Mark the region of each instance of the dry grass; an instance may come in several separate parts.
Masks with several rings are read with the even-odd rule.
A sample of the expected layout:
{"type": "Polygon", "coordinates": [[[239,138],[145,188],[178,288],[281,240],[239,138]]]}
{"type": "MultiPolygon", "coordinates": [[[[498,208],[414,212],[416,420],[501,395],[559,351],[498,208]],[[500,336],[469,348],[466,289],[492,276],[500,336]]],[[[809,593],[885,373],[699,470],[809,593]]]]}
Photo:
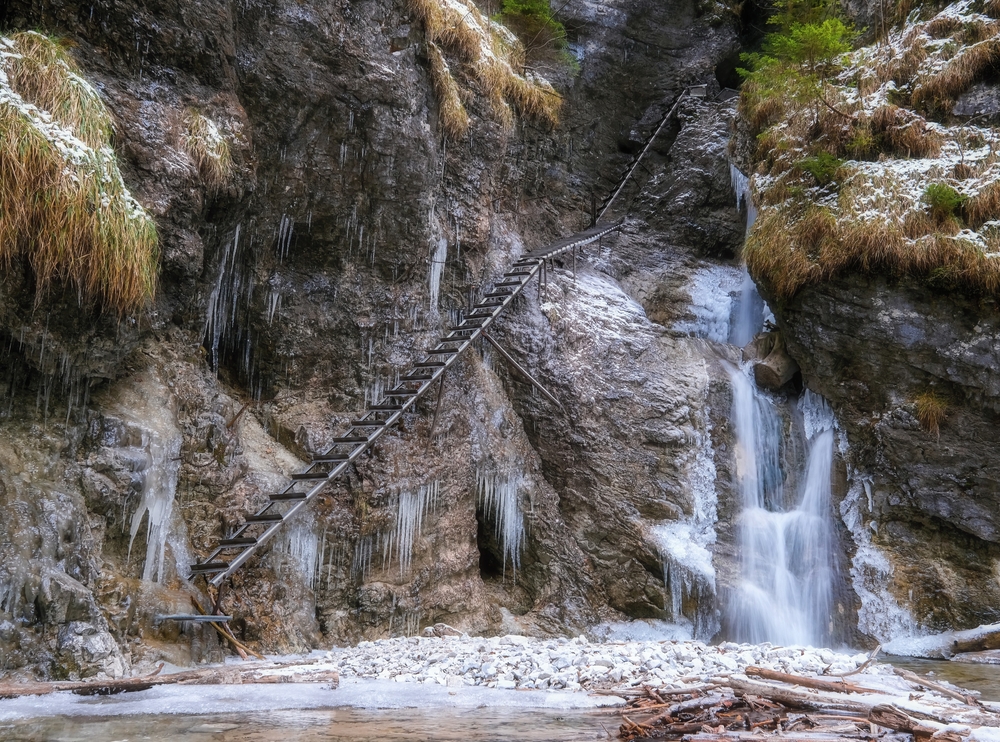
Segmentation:
{"type": "Polygon", "coordinates": [[[966,219],[973,228],[979,228],[986,222],[1000,218],[1000,181],[993,181],[987,185],[978,193],[967,200],[964,205],[963,209],[966,219]]]}
{"type": "Polygon", "coordinates": [[[929,54],[920,39],[915,39],[901,56],[891,62],[888,67],[888,77],[901,87],[907,85],[912,82],[920,66],[929,54]]]}
{"type": "Polygon", "coordinates": [[[13,43],[19,56],[7,57],[4,66],[10,85],[26,101],[48,112],[58,123],[71,130],[90,147],[99,147],[109,142],[112,131],[111,118],[95,90],[81,77],[74,62],[60,42],[33,31],[14,33],[9,38],[13,43]]]}
{"type": "Polygon", "coordinates": [[[950,37],[963,26],[963,21],[955,16],[938,16],[927,23],[923,25],[923,31],[935,39],[940,39],[950,37]]]}
{"type": "Polygon", "coordinates": [[[457,139],[464,135],[469,126],[469,117],[462,102],[458,86],[451,73],[450,69],[439,48],[432,42],[428,42],[428,55],[430,62],[431,78],[433,87],[439,103],[439,113],[442,127],[448,136],[457,139]]]}
{"type": "Polygon", "coordinates": [[[920,277],[952,288],[960,286],[977,292],[994,293],[1000,288],[1000,261],[989,257],[975,244],[940,232],[933,220],[912,223],[902,228],[892,219],[877,220],[836,218],[828,209],[812,206],[795,215],[792,209],[769,209],[759,218],[744,248],[744,256],[751,274],[762,280],[778,298],[789,299],[805,286],[832,279],[849,271],[859,271],[897,277],[909,276],[920,277]],[[918,239],[908,239],[909,233],[916,235],[918,239]]]}
{"type": "Polygon", "coordinates": [[[954,100],[985,74],[991,68],[1000,63],[1000,38],[991,38],[966,48],[948,63],[943,71],[918,82],[913,92],[912,103],[928,110],[941,111],[950,109],[954,100]]]}
{"type": "Polygon", "coordinates": [[[784,99],[773,91],[765,90],[753,80],[747,80],[743,85],[738,103],[738,111],[742,119],[748,123],[752,134],[756,136],[783,118],[785,111],[784,99]]]}
{"type": "Polygon", "coordinates": [[[878,140],[882,150],[899,156],[923,158],[939,156],[944,139],[937,131],[929,130],[926,122],[923,118],[892,104],[879,107],[872,113],[871,124],[873,134],[878,140]]]}
{"type": "Polygon", "coordinates": [[[219,188],[229,180],[233,166],[229,143],[214,122],[196,110],[190,109],[186,112],[183,140],[185,149],[196,163],[203,178],[210,187],[219,188]]]}
{"type": "Polygon", "coordinates": [[[3,64],[11,82],[10,91],[0,90],[0,261],[9,268],[16,260],[26,259],[35,277],[37,302],[56,284],[72,286],[82,302],[91,302],[124,315],[138,310],[154,295],[158,256],[156,224],[132,198],[124,184],[109,143],[111,118],[97,95],[82,78],[60,45],[40,34],[18,34],[13,37],[14,47],[26,57],[8,57],[3,64]],[[21,93],[35,101],[46,101],[58,113],[52,117],[66,127],[52,126],[43,115],[22,103],[21,93]]]}
{"type": "Polygon", "coordinates": [[[932,391],[928,391],[917,396],[915,402],[917,418],[922,428],[928,432],[939,436],[941,423],[944,419],[947,409],[947,403],[942,398],[932,391]]]}
{"type": "Polygon", "coordinates": [[[1000,19],[1000,0],[984,0],[982,13],[994,19],[1000,19]]]}
{"type": "Polygon", "coordinates": [[[455,77],[445,59],[445,52],[454,55],[468,70],[489,102],[496,117],[504,128],[512,128],[514,121],[513,107],[524,117],[553,126],[558,124],[562,98],[547,82],[533,76],[525,70],[525,48],[512,33],[499,24],[485,17],[471,0],[410,0],[411,9],[423,23],[429,47],[432,81],[441,109],[442,126],[450,136],[460,136],[468,128],[468,120],[455,77]]]}

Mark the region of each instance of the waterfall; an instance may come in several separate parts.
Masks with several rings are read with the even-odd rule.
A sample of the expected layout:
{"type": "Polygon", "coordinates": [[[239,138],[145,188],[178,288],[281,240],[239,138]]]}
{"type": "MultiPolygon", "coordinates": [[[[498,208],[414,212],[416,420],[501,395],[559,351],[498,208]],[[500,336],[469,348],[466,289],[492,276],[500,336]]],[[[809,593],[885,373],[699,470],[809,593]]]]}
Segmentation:
{"type": "Polygon", "coordinates": [[[821,397],[807,391],[797,403],[809,451],[797,498],[787,503],[781,466],[782,423],[774,404],[754,386],[746,368],[729,369],[733,388],[733,418],[736,435],[736,470],[743,506],[739,521],[740,581],[731,598],[729,608],[731,632],[735,640],[757,643],[767,641],[784,645],[822,645],[828,636],[833,576],[832,553],[833,540],[830,503],[834,437],[832,411],[821,397]]]}
{"type": "MultiPolygon", "coordinates": [[[[735,478],[741,501],[737,532],[740,573],[737,582],[728,589],[724,617],[730,639],[756,643],[767,641],[783,645],[825,643],[829,639],[834,572],[831,490],[831,473],[834,451],[834,415],[823,398],[807,390],[797,401],[760,391],[754,382],[751,363],[727,366],[733,396],[731,413],[735,478]],[[806,456],[796,452],[805,442],[806,456]],[[788,401],[794,401],[794,409],[788,411],[788,401]]],[[[772,317],[745,267],[715,266],[698,269],[687,286],[692,302],[690,317],[674,326],[682,332],[743,348],[772,317]]],[[[671,584],[672,601],[684,600],[684,591],[697,573],[707,582],[711,562],[699,557],[705,544],[679,533],[662,533],[664,551],[675,553],[668,577],[679,584],[680,592],[671,584]]],[[[748,178],[731,165],[732,181],[738,208],[746,213],[748,233],[756,216],[748,178]]]]}

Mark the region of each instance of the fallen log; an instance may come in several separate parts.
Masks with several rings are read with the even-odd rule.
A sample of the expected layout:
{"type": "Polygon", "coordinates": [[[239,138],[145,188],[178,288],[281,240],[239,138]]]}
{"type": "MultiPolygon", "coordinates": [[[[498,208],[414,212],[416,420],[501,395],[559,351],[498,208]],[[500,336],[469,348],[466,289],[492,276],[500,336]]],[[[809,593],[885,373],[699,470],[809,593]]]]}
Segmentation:
{"type": "Polygon", "coordinates": [[[748,666],[745,671],[746,676],[756,677],[788,683],[830,692],[867,692],[866,688],[848,683],[842,680],[836,681],[794,675],[755,666],[748,666]]]}
{"type": "Polygon", "coordinates": [[[819,692],[812,693],[752,680],[745,676],[734,674],[728,680],[726,684],[738,694],[747,694],[760,697],[793,708],[824,710],[837,709],[867,715],[875,704],[837,693],[819,692]]]}
{"type": "Polygon", "coordinates": [[[67,681],[20,683],[0,683],[0,699],[28,696],[46,695],[60,691],[68,691],[80,695],[109,695],[146,690],[155,686],[174,684],[194,685],[247,684],[265,684],[298,682],[307,683],[329,683],[335,688],[340,684],[338,671],[319,668],[309,669],[308,665],[297,663],[256,663],[251,665],[211,667],[169,674],[160,674],[161,666],[153,673],[144,677],[85,681],[67,681]],[[292,667],[302,667],[302,672],[290,673],[285,671],[292,667]]]}

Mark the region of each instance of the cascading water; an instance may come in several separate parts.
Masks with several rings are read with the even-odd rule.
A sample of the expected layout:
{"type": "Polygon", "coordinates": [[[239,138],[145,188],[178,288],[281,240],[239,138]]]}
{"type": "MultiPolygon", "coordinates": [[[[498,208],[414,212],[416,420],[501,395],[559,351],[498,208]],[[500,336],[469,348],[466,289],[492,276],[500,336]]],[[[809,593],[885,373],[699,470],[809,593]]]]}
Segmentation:
{"type": "MultiPolygon", "coordinates": [[[[730,639],[757,643],[767,641],[779,644],[824,644],[829,638],[834,573],[831,490],[835,419],[823,398],[807,391],[797,401],[782,394],[769,395],[756,387],[751,362],[727,366],[733,394],[731,416],[735,442],[735,476],[742,503],[737,534],[741,568],[738,582],[730,588],[723,619],[730,639]],[[807,455],[799,453],[804,441],[807,455]]],[[[677,325],[678,331],[744,348],[772,317],[745,267],[708,266],[693,274],[689,287],[692,298],[690,317],[677,325]]],[[[748,232],[756,216],[747,177],[734,167],[730,168],[738,208],[746,214],[748,232]]]]}
{"type": "Polygon", "coordinates": [[[821,645],[829,634],[829,622],[832,593],[832,537],[830,503],[833,450],[833,418],[830,409],[820,397],[807,390],[798,403],[809,451],[800,490],[793,503],[787,502],[781,465],[783,423],[773,403],[756,389],[744,368],[731,368],[730,375],[733,387],[733,416],[736,432],[736,466],[743,507],[739,522],[741,579],[729,602],[729,628],[736,640],[756,643],[767,641],[784,645],[821,645]]]}
{"type": "MultiPolygon", "coordinates": [[[[728,369],[733,391],[732,416],[736,440],[736,474],[742,499],[739,523],[740,582],[732,594],[728,609],[730,631],[738,641],[821,645],[828,636],[833,579],[833,541],[830,499],[834,440],[832,411],[823,399],[807,389],[797,402],[802,432],[809,448],[803,476],[791,478],[800,483],[794,499],[785,492],[788,479],[782,465],[794,465],[794,457],[782,457],[783,448],[797,424],[787,429],[773,400],[756,388],[750,363],[728,369]]],[[[742,348],[761,330],[769,313],[744,264],[739,299],[732,316],[730,343],[742,348]]],[[[747,178],[731,164],[731,176],[738,208],[746,213],[746,229],[748,234],[757,216],[747,178]]]]}

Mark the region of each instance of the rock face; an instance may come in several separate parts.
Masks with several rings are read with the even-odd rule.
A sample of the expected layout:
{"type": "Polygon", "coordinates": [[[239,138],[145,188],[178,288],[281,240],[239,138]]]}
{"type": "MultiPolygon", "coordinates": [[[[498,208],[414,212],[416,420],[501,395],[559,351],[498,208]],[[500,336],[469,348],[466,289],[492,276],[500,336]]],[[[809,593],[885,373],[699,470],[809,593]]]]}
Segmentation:
{"type": "MultiPolygon", "coordinates": [[[[870,495],[859,497],[860,525],[868,531],[871,543],[889,559],[882,578],[891,597],[911,615],[914,624],[931,631],[968,628],[996,621],[1000,588],[994,575],[1000,558],[1000,510],[997,506],[1000,471],[993,451],[997,441],[1000,318],[994,299],[959,296],[917,282],[855,276],[804,290],[776,311],[790,354],[800,363],[805,383],[832,401],[850,442],[849,460],[859,479],[869,478],[870,495]]],[[[889,631],[873,620],[860,628],[883,639],[889,631]]],[[[897,624],[895,631],[914,627],[897,624]]]]}
{"type": "MultiPolygon", "coordinates": [[[[473,127],[464,139],[446,142],[439,132],[422,29],[402,3],[246,2],[211,0],[192,7],[134,0],[89,3],[12,1],[0,12],[5,28],[43,28],[74,41],[74,55],[116,116],[116,144],[127,183],[159,223],[163,261],[156,306],[138,322],[97,321],[58,295],[32,313],[28,275],[8,275],[0,295],[0,326],[10,352],[1,360],[9,379],[0,498],[16,518],[0,526],[0,654],[37,675],[121,674],[132,664],[164,658],[183,664],[223,650],[209,630],[158,621],[159,614],[192,611],[184,565],[201,554],[383,388],[517,252],[587,225],[591,190],[602,195],[684,85],[712,81],[716,63],[736,50],[736,35],[720,8],[677,2],[584,3],[564,12],[579,70],[546,69],[566,95],[562,124],[552,132],[525,122],[506,132],[479,97],[468,102],[473,127]],[[184,115],[191,108],[212,119],[230,144],[234,171],[223,184],[209,183],[183,145],[184,115]]],[[[563,411],[542,407],[492,353],[468,358],[448,381],[436,416],[432,399],[303,518],[236,577],[222,604],[240,638],[270,652],[409,632],[440,620],[470,631],[575,632],[600,620],[633,616],[690,619],[709,637],[716,617],[706,571],[678,561],[665,581],[664,554],[654,530],[680,522],[697,529],[712,521],[695,492],[713,465],[707,449],[713,423],[703,409],[720,389],[704,360],[711,350],[662,330],[678,315],[679,276],[697,256],[733,255],[743,231],[731,207],[724,153],[729,105],[689,102],[647,163],[654,178],[625,192],[615,212],[637,214],[615,253],[597,262],[621,282],[582,271],[575,286],[564,274],[546,305],[529,298],[501,334],[562,401],[563,411]]]]}

